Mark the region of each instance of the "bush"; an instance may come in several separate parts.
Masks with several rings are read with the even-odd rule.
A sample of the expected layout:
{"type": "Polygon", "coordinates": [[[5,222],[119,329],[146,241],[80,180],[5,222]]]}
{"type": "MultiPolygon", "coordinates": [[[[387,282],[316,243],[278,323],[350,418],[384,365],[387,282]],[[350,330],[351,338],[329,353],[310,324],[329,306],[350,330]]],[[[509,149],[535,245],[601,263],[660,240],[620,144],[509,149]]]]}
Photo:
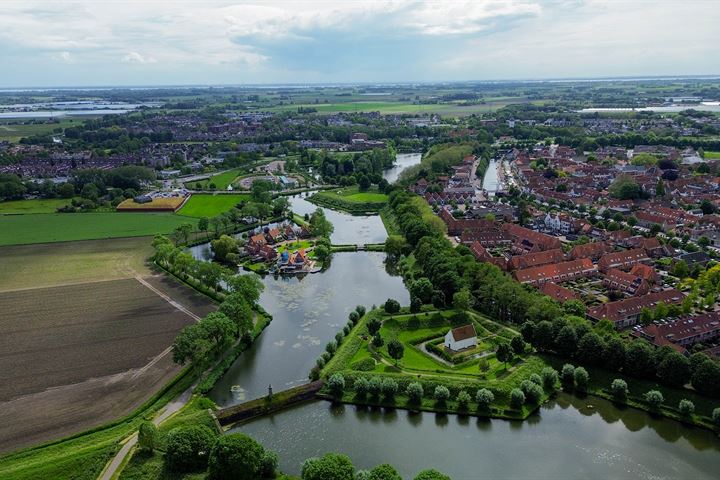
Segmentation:
{"type": "Polygon", "coordinates": [[[450,395],[448,388],[442,385],[438,385],[435,389],[434,393],[434,397],[436,401],[440,404],[444,404],[448,399],[450,395]]]}
{"type": "Polygon", "coordinates": [[[524,353],[526,346],[525,342],[522,337],[523,336],[516,336],[511,339],[510,345],[515,354],[519,354],[517,355],[524,353]]]}
{"type": "Polygon", "coordinates": [[[372,396],[377,397],[381,394],[382,388],[382,383],[380,377],[372,377],[369,381],[368,387],[368,391],[372,396]]]}
{"type": "Polygon", "coordinates": [[[542,397],[543,393],[541,387],[537,384],[529,380],[525,380],[521,383],[520,388],[525,396],[526,402],[533,405],[539,403],[542,397]]]}
{"type": "Polygon", "coordinates": [[[398,390],[398,383],[394,380],[390,378],[387,378],[383,380],[381,388],[382,392],[386,399],[393,399],[396,394],[397,394],[398,390]]]}
{"type": "Polygon", "coordinates": [[[354,467],[348,456],[339,454],[329,453],[319,458],[310,458],[304,461],[301,470],[301,480],[354,480],[354,467]]]}
{"type": "Polygon", "coordinates": [[[324,368],[324,367],[326,364],[324,359],[322,358],[324,357],[318,357],[316,360],[316,366],[320,369],[324,368]]]}
{"type": "Polygon", "coordinates": [[[356,324],[358,321],[360,317],[360,316],[357,311],[351,311],[348,317],[350,321],[354,324],[356,324]]]}
{"type": "Polygon", "coordinates": [[[644,394],[645,401],[652,409],[657,409],[661,406],[664,401],[664,398],[661,392],[656,390],[651,390],[644,394]]]}
{"type": "Polygon", "coordinates": [[[720,408],[717,408],[713,409],[711,418],[717,427],[720,427],[720,408]]]}
{"type": "Polygon", "coordinates": [[[235,433],[221,436],[214,445],[210,454],[208,465],[208,478],[214,480],[252,480],[262,476],[264,452],[263,447],[253,439],[242,433],[235,433]]]}
{"type": "Polygon", "coordinates": [[[485,388],[479,389],[476,393],[476,401],[478,404],[478,409],[484,411],[488,411],[491,405],[495,398],[493,392],[485,388]]]}
{"type": "Polygon", "coordinates": [[[610,389],[614,399],[618,401],[622,402],[626,401],[628,393],[628,387],[626,381],[622,379],[614,379],[611,385],[610,389]]]}
{"type": "Polygon", "coordinates": [[[413,480],[451,480],[450,477],[434,469],[426,470],[419,473],[413,480]]]}
{"type": "Polygon", "coordinates": [[[333,355],[337,350],[337,342],[333,341],[329,341],[331,342],[328,342],[325,349],[328,354],[333,355]]]}
{"type": "Polygon", "coordinates": [[[409,384],[406,390],[407,395],[410,401],[414,403],[418,403],[422,400],[423,394],[423,388],[421,384],[417,382],[414,382],[409,384]]]}
{"type": "Polygon", "coordinates": [[[391,465],[387,464],[381,464],[372,469],[369,473],[368,480],[402,480],[402,477],[398,473],[391,465]]]}
{"type": "Polygon", "coordinates": [[[691,400],[683,399],[679,402],[678,409],[682,416],[689,418],[691,418],[695,410],[695,405],[691,400]]]}
{"type": "Polygon", "coordinates": [[[140,425],[138,435],[138,450],[145,453],[153,452],[157,444],[158,429],[152,422],[146,421],[140,425]]]}
{"type": "Polygon", "coordinates": [[[193,425],[174,428],[168,434],[165,443],[165,461],[168,468],[175,471],[191,471],[205,468],[208,460],[208,455],[212,446],[215,441],[215,434],[210,428],[204,425],[193,425]]]}
{"type": "Polygon", "coordinates": [[[338,344],[336,345],[340,345],[344,337],[344,333],[342,331],[338,331],[335,336],[335,342],[338,344]]]}
{"type": "Polygon", "coordinates": [[[589,379],[589,375],[587,371],[582,367],[577,367],[574,371],[574,379],[575,387],[578,391],[582,392],[586,392],[588,387],[589,379]]]}
{"type": "Polygon", "coordinates": [[[558,372],[551,367],[544,367],[541,372],[542,381],[544,388],[551,391],[555,390],[558,379],[558,372]]]}
{"type": "Polygon", "coordinates": [[[354,383],[353,388],[357,396],[362,398],[366,396],[369,390],[369,382],[364,378],[362,377],[357,379],[354,383]]]}
{"type": "Polygon", "coordinates": [[[531,382],[537,385],[541,386],[543,385],[543,381],[540,375],[536,374],[537,373],[533,373],[528,377],[531,382]]]}
{"type": "Polygon", "coordinates": [[[574,385],[575,379],[574,375],[575,367],[570,364],[565,364],[562,368],[560,376],[562,385],[565,390],[572,389],[574,385]]]}
{"type": "Polygon", "coordinates": [[[382,337],[378,332],[377,334],[373,336],[372,342],[372,346],[376,348],[380,348],[384,345],[384,341],[382,337]]]}
{"type": "Polygon", "coordinates": [[[260,473],[263,478],[275,478],[278,467],[279,462],[277,454],[275,452],[265,451],[261,463],[261,469],[260,473]]]}
{"type": "Polygon", "coordinates": [[[385,302],[384,307],[384,309],[386,313],[390,314],[394,314],[399,312],[401,307],[398,301],[393,299],[389,299],[385,302]]]}
{"type": "Polygon", "coordinates": [[[351,369],[358,371],[371,371],[375,369],[376,364],[374,359],[370,358],[367,358],[357,361],[350,365],[351,369]]]}
{"type": "Polygon", "coordinates": [[[352,328],[348,325],[347,325],[343,328],[342,332],[344,338],[345,337],[350,334],[351,329],[352,328]]]}
{"type": "Polygon", "coordinates": [[[359,318],[365,315],[366,311],[366,307],[362,305],[357,305],[355,308],[355,312],[357,313],[358,317],[359,318]]]}
{"type": "Polygon", "coordinates": [[[525,395],[522,390],[518,388],[514,388],[510,394],[510,405],[516,409],[520,409],[525,402],[525,395]]]}
{"type": "Polygon", "coordinates": [[[458,407],[459,409],[463,410],[467,409],[469,402],[470,404],[471,399],[470,394],[463,390],[458,393],[457,398],[458,407]]]}
{"type": "Polygon", "coordinates": [[[342,374],[338,373],[334,373],[328,381],[328,387],[333,395],[336,397],[341,397],[345,387],[345,380],[342,374]]]}

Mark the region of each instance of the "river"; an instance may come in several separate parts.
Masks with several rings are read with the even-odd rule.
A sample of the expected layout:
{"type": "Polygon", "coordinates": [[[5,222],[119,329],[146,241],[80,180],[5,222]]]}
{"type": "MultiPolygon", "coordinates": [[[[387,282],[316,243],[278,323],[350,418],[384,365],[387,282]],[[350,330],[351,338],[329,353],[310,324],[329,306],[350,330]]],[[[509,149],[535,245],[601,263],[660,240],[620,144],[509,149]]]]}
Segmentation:
{"type": "Polygon", "coordinates": [[[364,408],[321,401],[308,403],[237,426],[232,431],[242,431],[279,454],[281,471],[297,475],[304,459],[332,451],[348,454],[357,468],[370,468],[381,463],[391,463],[404,478],[412,478],[422,469],[435,468],[457,480],[485,478],[492,479],[583,479],[704,480],[716,479],[720,468],[720,442],[711,432],[684,426],[676,422],[652,418],[643,412],[632,409],[619,409],[609,402],[594,398],[582,400],[561,393],[557,399],[545,405],[525,422],[479,419],[474,417],[364,408]]]}
{"type": "Polygon", "coordinates": [[[398,178],[401,172],[407,168],[416,165],[420,163],[422,157],[422,153],[402,153],[396,155],[396,161],[394,166],[384,171],[382,177],[390,183],[394,183],[398,178]]]}
{"type": "Polygon", "coordinates": [[[495,193],[501,188],[501,184],[499,180],[498,170],[501,166],[501,162],[495,160],[491,160],[483,178],[483,188],[490,196],[494,196],[495,193]]]}

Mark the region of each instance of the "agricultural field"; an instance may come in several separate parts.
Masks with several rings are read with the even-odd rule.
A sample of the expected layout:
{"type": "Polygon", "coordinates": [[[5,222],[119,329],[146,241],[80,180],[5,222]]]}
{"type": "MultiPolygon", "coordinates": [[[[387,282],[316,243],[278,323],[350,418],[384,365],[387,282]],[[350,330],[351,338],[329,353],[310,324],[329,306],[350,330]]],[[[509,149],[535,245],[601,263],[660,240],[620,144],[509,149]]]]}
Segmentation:
{"type": "Polygon", "coordinates": [[[459,117],[480,113],[492,112],[504,107],[511,103],[524,103],[523,99],[516,101],[504,100],[484,103],[483,104],[465,105],[460,105],[453,103],[429,104],[420,104],[386,101],[364,101],[341,103],[313,104],[296,104],[271,107],[266,109],[272,111],[295,111],[299,108],[314,108],[319,113],[330,114],[344,112],[367,112],[378,111],[383,114],[436,114],[459,117]]]}
{"type": "Polygon", "coordinates": [[[54,133],[56,129],[61,129],[82,124],[84,120],[76,119],[64,119],[57,122],[18,124],[14,124],[18,119],[8,119],[0,123],[0,141],[18,142],[22,138],[37,135],[48,135],[54,133]]]}
{"type": "Polygon", "coordinates": [[[206,217],[212,217],[218,215],[231,209],[241,202],[248,199],[250,195],[242,194],[194,194],[177,213],[178,215],[197,218],[206,217]]]}
{"type": "Polygon", "coordinates": [[[20,245],[0,247],[0,292],[12,290],[130,278],[136,275],[144,276],[152,274],[147,265],[147,259],[153,254],[152,237],[134,237],[104,240],[95,240],[28,245],[20,245]]]}
{"type": "Polygon", "coordinates": [[[56,213],[58,208],[68,205],[70,203],[71,199],[33,199],[29,200],[20,200],[0,202],[0,215],[7,214],[29,214],[52,213],[56,213]]]}
{"type": "MultiPolygon", "coordinates": [[[[164,287],[161,282],[151,288],[136,279],[128,279],[0,292],[0,304],[5,306],[0,313],[0,327],[4,333],[0,343],[0,451],[4,452],[77,432],[124,415],[138,406],[180,371],[166,350],[180,329],[196,320],[171,304],[157,293],[164,287]]],[[[212,310],[212,303],[182,286],[182,290],[169,290],[175,300],[202,315],[212,310]]]]}
{"type": "Polygon", "coordinates": [[[131,199],[127,199],[122,202],[116,207],[117,211],[163,211],[174,212],[182,206],[187,197],[170,197],[166,198],[153,198],[151,202],[143,203],[138,203],[131,199]]]}
{"type": "Polygon", "coordinates": [[[196,223],[191,219],[171,214],[157,213],[79,213],[75,214],[8,215],[0,216],[0,246],[38,243],[42,243],[109,238],[146,236],[162,233],[168,234],[177,227],[186,223],[196,223]]]}

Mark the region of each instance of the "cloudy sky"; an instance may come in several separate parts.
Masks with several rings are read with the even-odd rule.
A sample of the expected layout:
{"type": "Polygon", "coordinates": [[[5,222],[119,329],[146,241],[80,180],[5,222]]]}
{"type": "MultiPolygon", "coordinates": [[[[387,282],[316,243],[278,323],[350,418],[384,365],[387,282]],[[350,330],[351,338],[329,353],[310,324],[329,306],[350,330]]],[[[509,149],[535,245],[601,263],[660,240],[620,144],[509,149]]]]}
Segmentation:
{"type": "Polygon", "coordinates": [[[124,0],[66,1],[1,0],[0,13],[0,87],[46,86],[216,84],[333,82],[397,82],[666,75],[720,74],[720,0],[491,0],[459,1],[366,0],[304,1],[124,0]]]}

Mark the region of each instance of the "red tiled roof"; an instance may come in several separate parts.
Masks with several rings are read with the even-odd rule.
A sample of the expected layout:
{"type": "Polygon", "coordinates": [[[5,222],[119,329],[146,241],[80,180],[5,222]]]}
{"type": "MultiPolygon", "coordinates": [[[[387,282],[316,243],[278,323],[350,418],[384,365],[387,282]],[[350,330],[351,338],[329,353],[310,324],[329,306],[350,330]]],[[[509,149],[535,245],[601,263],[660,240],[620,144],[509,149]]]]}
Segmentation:
{"type": "Polygon", "coordinates": [[[571,290],[551,282],[548,282],[543,284],[540,288],[540,292],[552,298],[561,303],[563,303],[569,300],[578,299],[579,297],[576,293],[571,290]]]}
{"type": "Polygon", "coordinates": [[[630,298],[608,303],[588,309],[588,315],[598,320],[606,318],[614,322],[618,322],[626,318],[639,314],[643,308],[651,308],[660,303],[680,303],[684,297],[683,293],[675,289],[671,289],[660,292],[653,292],[642,296],[630,298]]]}
{"type": "Polygon", "coordinates": [[[564,261],[565,257],[562,249],[553,249],[544,251],[525,254],[511,257],[508,265],[511,270],[523,269],[553,263],[558,263],[564,261]]]}
{"type": "Polygon", "coordinates": [[[465,340],[471,338],[475,338],[477,335],[473,324],[469,324],[464,326],[455,328],[451,330],[452,337],[456,341],[460,341],[465,340]]]}
{"type": "Polygon", "coordinates": [[[592,274],[596,272],[596,268],[589,259],[579,259],[564,262],[519,270],[514,273],[516,280],[521,283],[541,283],[549,281],[560,282],[581,276],[592,274]]]}

